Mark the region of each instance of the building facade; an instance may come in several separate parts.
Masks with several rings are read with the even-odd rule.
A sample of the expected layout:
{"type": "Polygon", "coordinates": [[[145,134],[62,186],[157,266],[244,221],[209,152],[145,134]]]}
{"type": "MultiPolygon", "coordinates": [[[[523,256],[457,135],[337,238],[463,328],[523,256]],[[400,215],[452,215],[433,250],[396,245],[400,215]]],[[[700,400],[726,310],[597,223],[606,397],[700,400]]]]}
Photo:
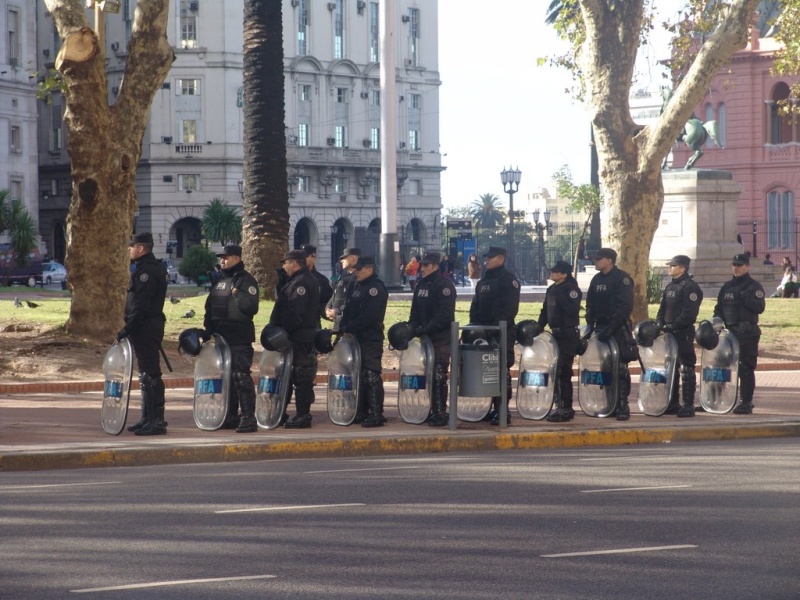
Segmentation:
{"type": "MultiPolygon", "coordinates": [[[[318,247],[318,269],[331,274],[343,247],[356,245],[377,254],[380,226],[380,187],[381,149],[380,103],[387,101],[397,102],[397,159],[399,239],[407,250],[441,245],[440,215],[439,86],[436,0],[396,0],[397,99],[381,98],[379,76],[379,3],[359,0],[283,0],[286,137],[290,204],[290,246],[311,243],[318,247]]],[[[157,254],[180,260],[188,247],[201,242],[201,217],[204,207],[215,197],[240,206],[243,156],[242,79],[243,1],[171,0],[168,35],[177,55],[169,76],[154,99],[137,174],[138,210],[135,229],[153,231],[157,254]]],[[[62,106],[58,98],[47,108],[40,105],[40,165],[41,231],[48,244],[58,249],[57,235],[63,227],[71,191],[68,161],[63,147],[62,106]]],[[[121,88],[135,1],[122,0],[120,13],[107,15],[105,32],[110,103],[121,88]]],[[[51,19],[40,10],[39,43],[52,60],[58,49],[51,19]]]]}

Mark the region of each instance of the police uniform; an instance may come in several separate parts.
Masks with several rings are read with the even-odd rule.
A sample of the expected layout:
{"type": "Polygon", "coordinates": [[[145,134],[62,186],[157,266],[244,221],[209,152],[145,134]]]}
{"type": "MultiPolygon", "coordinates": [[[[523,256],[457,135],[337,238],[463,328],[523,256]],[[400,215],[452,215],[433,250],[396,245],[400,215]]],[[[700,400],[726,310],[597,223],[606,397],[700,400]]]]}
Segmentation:
{"type": "MultiPolygon", "coordinates": [[[[388,297],[386,287],[375,272],[362,281],[354,280],[348,289],[348,295],[343,305],[343,311],[339,329],[339,333],[349,333],[354,335],[360,346],[361,364],[358,408],[355,422],[361,422],[364,427],[382,426],[385,421],[383,415],[384,389],[381,375],[384,334],[384,320],[388,297]]],[[[375,268],[374,258],[365,256],[360,258],[355,266],[356,271],[369,266],[375,268]]]]}
{"type": "Polygon", "coordinates": [[[675,379],[672,386],[672,393],[666,414],[676,414],[680,417],[691,417],[695,415],[694,400],[696,388],[696,355],[694,343],[695,324],[703,297],[702,290],[689,274],[690,258],[684,255],[677,255],[667,265],[672,266],[681,266],[687,269],[684,273],[670,281],[663,291],[656,321],[659,328],[673,335],[677,343],[679,369],[675,369],[675,379]],[[682,407],[679,403],[679,393],[678,378],[680,378],[680,394],[682,401],[682,407]]]}
{"type": "MultiPolygon", "coordinates": [[[[167,289],[167,269],[150,251],[134,260],[129,278],[124,314],[125,326],[117,335],[118,340],[128,337],[136,357],[139,372],[142,412],[141,420],[127,429],[138,435],[152,435],[165,434],[167,424],[164,420],[165,400],[165,388],[162,378],[159,353],[164,334],[165,317],[163,310],[167,289]]],[[[152,233],[137,233],[128,246],[143,244],[152,248],[153,242],[152,233]]]]}
{"type": "Polygon", "coordinates": [[[572,266],[565,261],[558,261],[549,271],[567,274],[566,279],[547,288],[544,304],[538,319],[539,329],[549,326],[553,336],[557,343],[559,352],[557,370],[556,408],[548,415],[547,420],[551,422],[566,422],[574,417],[573,401],[572,368],[579,340],[578,330],[582,293],[572,274],[572,266]]]}
{"type": "MultiPolygon", "coordinates": [[[[755,371],[757,364],[758,347],[761,333],[757,316],[765,311],[765,295],[762,285],[746,273],[725,283],[720,290],[713,316],[723,318],[726,327],[736,338],[739,344],[739,362],[738,366],[740,403],[733,411],[737,414],[751,414],[753,409],[753,398],[755,387],[755,371]]],[[[735,255],[732,262],[735,265],[749,265],[749,256],[745,254],[735,255]]]]}
{"type": "MultiPolygon", "coordinates": [[[[607,273],[599,271],[591,280],[586,299],[586,321],[591,331],[597,331],[599,340],[605,342],[613,337],[619,349],[618,392],[616,415],[618,420],[627,420],[630,416],[628,400],[631,386],[631,381],[627,363],[636,358],[632,353],[635,348],[629,321],[634,305],[634,292],[632,279],[628,274],[614,265],[607,273]]],[[[611,248],[601,248],[595,255],[595,261],[605,258],[616,261],[617,253],[611,248]]]]}
{"type": "MultiPolygon", "coordinates": [[[[455,318],[456,291],[454,284],[437,269],[418,280],[413,294],[409,322],[415,335],[426,335],[430,338],[434,351],[434,361],[432,395],[431,401],[432,409],[429,425],[435,427],[448,425],[448,416],[446,410],[448,390],[447,375],[450,363],[450,335],[451,325],[455,318]]],[[[423,254],[421,265],[440,265],[440,255],[434,251],[423,254]]]]}
{"type": "MultiPolygon", "coordinates": [[[[333,288],[328,278],[313,267],[308,267],[309,273],[314,277],[318,284],[319,288],[319,299],[318,318],[316,324],[318,330],[321,326],[320,317],[325,317],[325,310],[333,295],[333,288]]],[[[304,251],[306,257],[312,256],[316,256],[316,247],[309,244],[303,244],[300,249],[304,251]]]]}
{"type": "MultiPolygon", "coordinates": [[[[339,331],[339,324],[347,297],[350,284],[356,279],[353,271],[342,270],[340,277],[333,289],[332,295],[326,305],[326,310],[333,310],[336,314],[334,321],[333,331],[339,331]]],[[[352,256],[359,257],[362,251],[358,248],[346,248],[338,260],[343,260],[348,257],[352,256]]]]}
{"type": "MultiPolygon", "coordinates": [[[[514,346],[516,334],[515,325],[515,319],[518,312],[520,297],[520,285],[515,275],[505,268],[505,263],[491,269],[487,269],[478,283],[470,307],[470,323],[484,325],[497,326],[501,321],[505,321],[507,325],[507,365],[509,369],[515,362],[514,346]]],[[[493,409],[487,419],[491,420],[493,424],[499,424],[499,412],[500,400],[499,396],[493,398],[493,409]]],[[[506,255],[506,249],[498,247],[491,247],[483,256],[487,258],[506,255]]],[[[510,371],[507,376],[507,392],[509,401],[512,394],[510,371]]]]}
{"type": "MultiPolygon", "coordinates": [[[[255,388],[251,375],[251,370],[254,354],[253,344],[255,337],[253,318],[259,307],[259,295],[258,284],[254,277],[246,270],[243,262],[239,261],[232,267],[223,269],[219,278],[212,288],[206,300],[204,323],[206,337],[217,333],[226,340],[231,352],[231,375],[233,384],[229,398],[228,416],[222,428],[237,428],[237,432],[251,432],[257,429],[255,418],[255,388]],[[241,419],[237,414],[241,408],[241,419]]],[[[229,245],[218,256],[241,256],[241,246],[229,245]]]]}
{"type": "Polygon", "coordinates": [[[291,384],[294,390],[297,414],[285,423],[287,428],[305,428],[310,426],[311,422],[310,408],[315,399],[313,388],[317,371],[317,359],[313,349],[314,338],[319,322],[319,285],[316,279],[305,266],[305,253],[301,250],[294,250],[284,254],[284,260],[294,260],[304,266],[289,277],[279,294],[270,317],[270,324],[284,329],[289,335],[292,345],[292,357],[291,384]]]}

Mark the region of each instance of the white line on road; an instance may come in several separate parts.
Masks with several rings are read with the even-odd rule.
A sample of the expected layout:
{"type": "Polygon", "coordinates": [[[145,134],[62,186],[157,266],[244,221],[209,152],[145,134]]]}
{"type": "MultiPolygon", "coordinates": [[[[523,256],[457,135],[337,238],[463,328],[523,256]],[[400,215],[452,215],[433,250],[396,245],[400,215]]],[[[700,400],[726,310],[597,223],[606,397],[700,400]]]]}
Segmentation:
{"type": "Polygon", "coordinates": [[[65,487],[93,486],[108,485],[115,485],[123,483],[119,481],[110,481],[108,482],[73,483],[53,484],[25,485],[7,486],[0,486],[0,491],[13,490],[28,490],[48,488],[65,487]]]}
{"type": "Polygon", "coordinates": [[[352,503],[348,504],[335,504],[313,505],[282,506],[280,507],[266,507],[243,509],[234,509],[213,511],[217,514],[246,513],[251,512],[282,511],[289,510],[317,509],[320,508],[339,508],[348,507],[365,506],[365,503],[352,503]]]}
{"type": "Polygon", "coordinates": [[[633,491],[659,490],[664,489],[690,488],[690,485],[672,485],[670,486],[654,486],[640,487],[618,488],[599,489],[591,490],[581,490],[581,493],[599,493],[610,492],[633,491]]]}
{"type": "Polygon", "coordinates": [[[198,579],[180,580],[156,582],[96,588],[92,588],[69,590],[73,593],[88,593],[112,591],[138,589],[170,586],[189,585],[194,584],[222,582],[277,578],[277,575],[255,575],[250,576],[198,579]]]}
{"type": "Polygon", "coordinates": [[[404,469],[420,469],[420,466],[399,466],[397,467],[386,467],[364,468],[341,469],[331,470],[306,471],[302,474],[319,474],[334,473],[349,472],[372,471],[397,470],[404,469]]]}
{"type": "Polygon", "coordinates": [[[656,551],[673,550],[693,548],[697,548],[697,545],[673,545],[671,546],[650,547],[636,548],[630,548],[606,550],[568,553],[541,555],[539,557],[548,558],[553,558],[570,557],[615,554],[656,551]]]}

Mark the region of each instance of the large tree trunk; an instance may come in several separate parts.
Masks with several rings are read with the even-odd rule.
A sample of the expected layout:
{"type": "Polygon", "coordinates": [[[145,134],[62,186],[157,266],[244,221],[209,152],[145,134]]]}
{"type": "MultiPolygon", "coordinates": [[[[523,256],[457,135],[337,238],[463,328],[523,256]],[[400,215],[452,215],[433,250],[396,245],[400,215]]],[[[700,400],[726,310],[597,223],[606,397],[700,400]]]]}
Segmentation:
{"type": "Polygon", "coordinates": [[[153,97],[168,73],[175,56],[165,37],[169,0],[138,0],[123,82],[115,106],[109,106],[105,66],[105,50],[99,46],[96,33],[87,25],[82,1],[44,0],[63,40],[55,65],[63,78],[66,107],[64,118],[68,131],[68,150],[71,161],[73,194],[67,221],[67,249],[65,262],[69,272],[69,284],[73,295],[67,327],[71,333],[97,340],[110,340],[121,327],[128,276],[127,242],[130,238],[136,209],[135,180],[142,142],[153,97]]]}
{"type": "Polygon", "coordinates": [[[288,247],[289,217],[288,179],[285,140],[284,82],[283,65],[282,10],[280,0],[244,0],[244,67],[243,114],[246,125],[243,135],[244,152],[243,259],[246,266],[258,281],[264,296],[271,298],[277,279],[275,270],[288,247]]]}

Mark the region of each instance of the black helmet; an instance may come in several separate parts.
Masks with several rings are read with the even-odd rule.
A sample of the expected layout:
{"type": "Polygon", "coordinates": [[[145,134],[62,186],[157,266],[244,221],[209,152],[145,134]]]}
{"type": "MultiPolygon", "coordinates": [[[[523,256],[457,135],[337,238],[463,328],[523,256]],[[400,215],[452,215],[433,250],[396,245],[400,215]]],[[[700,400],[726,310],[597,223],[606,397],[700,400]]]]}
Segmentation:
{"type": "Polygon", "coordinates": [[[637,344],[643,347],[651,347],[659,332],[659,328],[655,321],[651,320],[646,320],[637,324],[634,328],[633,334],[637,344]]]}
{"type": "Polygon", "coordinates": [[[193,357],[199,355],[202,347],[202,339],[205,333],[203,329],[195,328],[190,328],[181,332],[179,336],[179,351],[187,354],[193,357]]]}
{"type": "Polygon", "coordinates": [[[583,356],[588,348],[588,339],[581,337],[578,342],[576,349],[576,354],[579,356],[583,356]]]}
{"type": "Polygon", "coordinates": [[[523,346],[532,346],[535,338],[541,331],[541,330],[537,321],[529,320],[523,320],[516,325],[516,341],[523,346]]]}
{"type": "Polygon", "coordinates": [[[319,354],[327,354],[333,351],[333,342],[334,332],[329,329],[322,329],[316,332],[314,340],[314,347],[319,354]]]}
{"type": "Polygon", "coordinates": [[[703,320],[698,326],[695,335],[695,339],[699,346],[707,350],[712,350],[716,348],[719,342],[719,335],[711,321],[703,320]]]}
{"type": "Polygon", "coordinates": [[[388,330],[387,335],[389,342],[391,348],[402,351],[407,349],[410,341],[414,336],[413,330],[408,322],[400,322],[391,326],[388,330]]]}
{"type": "MultiPolygon", "coordinates": [[[[489,331],[484,329],[463,329],[461,336],[461,342],[464,344],[472,345],[480,343],[486,343],[489,339],[489,331]]],[[[474,324],[469,324],[468,326],[476,325],[474,324]]]]}
{"type": "Polygon", "coordinates": [[[279,352],[283,352],[287,350],[291,347],[291,342],[288,334],[284,328],[269,324],[263,328],[260,339],[262,345],[266,350],[279,352]]]}

